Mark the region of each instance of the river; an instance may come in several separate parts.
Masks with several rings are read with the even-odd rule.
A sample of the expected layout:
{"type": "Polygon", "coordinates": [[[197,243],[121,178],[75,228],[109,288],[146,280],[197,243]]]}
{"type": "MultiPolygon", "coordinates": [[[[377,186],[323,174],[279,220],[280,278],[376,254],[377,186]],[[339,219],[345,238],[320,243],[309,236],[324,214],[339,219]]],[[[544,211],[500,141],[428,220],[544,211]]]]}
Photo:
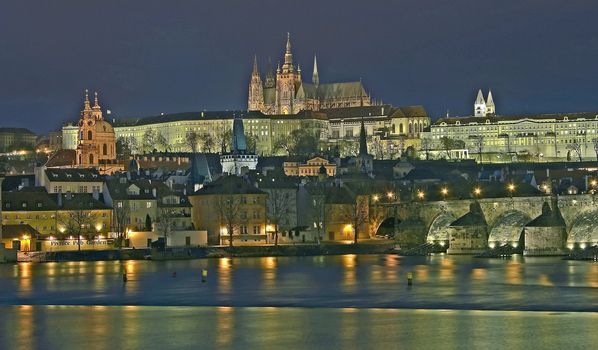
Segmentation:
{"type": "Polygon", "coordinates": [[[231,258],[176,261],[76,262],[35,264],[0,265],[0,349],[80,349],[107,349],[128,348],[161,349],[168,345],[174,348],[275,348],[297,349],[332,348],[427,348],[439,345],[443,348],[564,348],[574,348],[598,342],[598,264],[592,262],[566,261],[555,258],[478,259],[462,256],[399,257],[392,255],[342,255],[344,256],[231,258]],[[407,272],[413,272],[413,285],[408,287],[406,277],[407,272]],[[201,269],[209,271],[206,283],[201,281],[201,269]],[[124,270],[128,278],[126,284],[121,280],[124,270]]]}

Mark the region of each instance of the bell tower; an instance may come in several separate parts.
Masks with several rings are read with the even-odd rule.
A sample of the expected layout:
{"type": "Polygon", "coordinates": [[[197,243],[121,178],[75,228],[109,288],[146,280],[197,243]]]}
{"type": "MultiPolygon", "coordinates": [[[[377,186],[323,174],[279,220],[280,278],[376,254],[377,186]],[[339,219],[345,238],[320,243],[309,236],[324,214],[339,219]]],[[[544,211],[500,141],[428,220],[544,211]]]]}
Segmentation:
{"type": "Polygon", "coordinates": [[[258,57],[254,56],[253,69],[249,86],[248,107],[248,111],[260,111],[264,109],[264,98],[263,87],[261,77],[258,69],[257,62],[257,58],[258,57]]]}

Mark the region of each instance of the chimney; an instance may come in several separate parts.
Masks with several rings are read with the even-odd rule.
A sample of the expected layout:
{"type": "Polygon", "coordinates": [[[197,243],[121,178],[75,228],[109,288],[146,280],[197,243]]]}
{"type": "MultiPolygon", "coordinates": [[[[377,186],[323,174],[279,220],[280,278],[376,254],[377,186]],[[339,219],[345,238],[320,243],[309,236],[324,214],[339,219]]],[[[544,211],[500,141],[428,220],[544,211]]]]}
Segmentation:
{"type": "Polygon", "coordinates": [[[550,171],[547,167],[546,169],[546,177],[549,178],[550,178],[550,171]]]}
{"type": "Polygon", "coordinates": [[[157,192],[156,188],[152,188],[152,194],[154,198],[157,198],[157,192]]]}
{"type": "Polygon", "coordinates": [[[99,192],[97,188],[94,188],[92,195],[93,199],[95,200],[99,200],[99,192]]]}
{"type": "Polygon", "coordinates": [[[57,204],[60,209],[62,206],[62,190],[59,190],[58,193],[57,200],[57,204]]]}
{"type": "Polygon", "coordinates": [[[131,174],[129,170],[128,172],[127,170],[126,175],[127,180],[131,180],[131,174]]]}

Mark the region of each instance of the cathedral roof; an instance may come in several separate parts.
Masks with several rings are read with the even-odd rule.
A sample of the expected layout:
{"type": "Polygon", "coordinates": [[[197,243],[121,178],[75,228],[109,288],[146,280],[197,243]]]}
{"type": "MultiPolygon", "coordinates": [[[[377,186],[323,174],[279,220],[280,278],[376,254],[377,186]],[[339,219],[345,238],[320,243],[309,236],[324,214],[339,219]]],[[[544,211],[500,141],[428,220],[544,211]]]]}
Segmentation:
{"type": "Polygon", "coordinates": [[[327,84],[321,84],[318,86],[317,93],[319,98],[324,100],[329,99],[348,98],[352,98],[361,96],[366,97],[368,96],[361,82],[356,82],[333,83],[327,84]]]}
{"type": "Polygon", "coordinates": [[[305,99],[303,98],[312,99],[317,99],[318,97],[318,90],[316,86],[312,84],[306,83],[302,83],[299,88],[297,92],[296,97],[298,99],[305,99]]]}

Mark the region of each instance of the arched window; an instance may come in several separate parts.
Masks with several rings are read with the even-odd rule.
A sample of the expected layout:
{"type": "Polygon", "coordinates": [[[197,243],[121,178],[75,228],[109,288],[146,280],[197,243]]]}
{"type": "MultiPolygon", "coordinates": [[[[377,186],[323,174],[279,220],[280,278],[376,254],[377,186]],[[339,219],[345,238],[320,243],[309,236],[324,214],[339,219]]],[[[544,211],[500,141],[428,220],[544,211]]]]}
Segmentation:
{"type": "Polygon", "coordinates": [[[103,144],[103,155],[107,155],[108,151],[108,149],[107,144],[103,144]]]}
{"type": "Polygon", "coordinates": [[[90,164],[94,164],[94,159],[93,154],[90,154],[89,157],[89,162],[90,164]]]}
{"type": "Polygon", "coordinates": [[[399,125],[399,132],[400,134],[404,133],[404,128],[402,123],[400,124],[399,125]]]}
{"type": "Polygon", "coordinates": [[[409,123],[409,132],[410,134],[413,133],[413,127],[412,123],[409,123]]]}
{"type": "Polygon", "coordinates": [[[90,129],[88,132],[88,140],[92,140],[92,132],[90,129]]]}

